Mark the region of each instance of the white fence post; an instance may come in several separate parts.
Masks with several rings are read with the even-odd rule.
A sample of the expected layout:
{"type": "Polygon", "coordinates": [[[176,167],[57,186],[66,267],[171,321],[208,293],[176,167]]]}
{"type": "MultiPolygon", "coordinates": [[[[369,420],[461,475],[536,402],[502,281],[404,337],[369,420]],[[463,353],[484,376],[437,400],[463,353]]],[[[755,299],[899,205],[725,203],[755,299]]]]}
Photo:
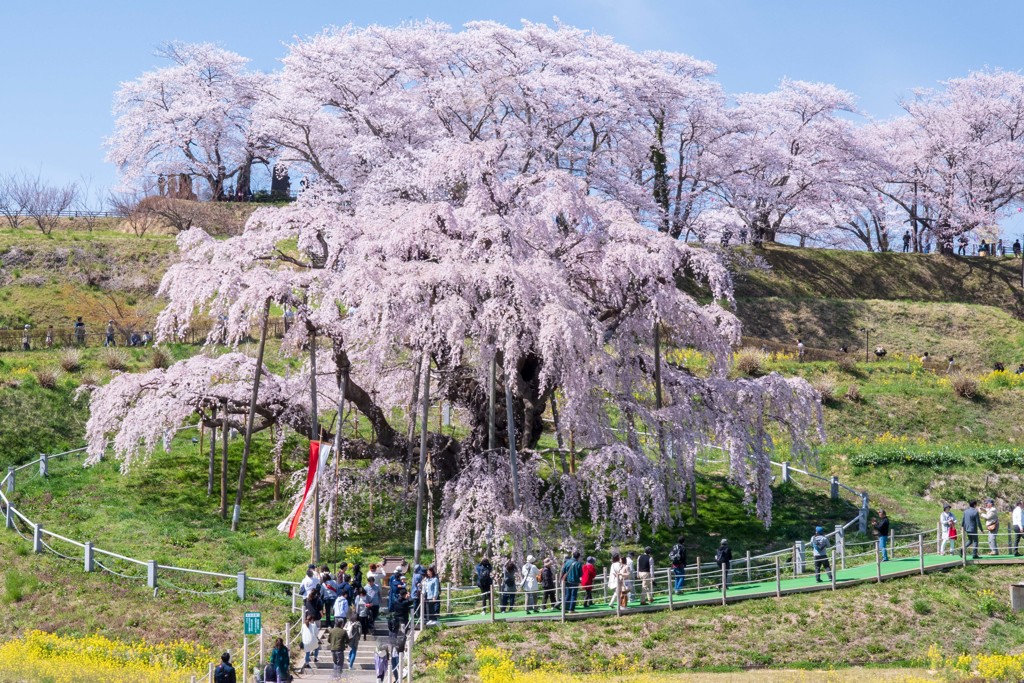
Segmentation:
{"type": "MultiPolygon", "coordinates": [[[[846,554],[845,549],[845,530],[843,525],[837,524],[835,526],[835,540],[836,538],[835,548],[839,555],[841,568],[846,569],[845,558],[846,554]]],[[[833,570],[838,569],[838,567],[834,567],[833,570]]]]}
{"type": "Polygon", "coordinates": [[[147,561],[147,586],[152,589],[157,589],[157,563],[155,560],[147,561]]]}
{"type": "Polygon", "coordinates": [[[11,494],[15,492],[15,487],[16,469],[12,466],[8,466],[7,487],[7,493],[11,494]]]}
{"type": "Polygon", "coordinates": [[[788,461],[782,463],[782,483],[790,483],[791,479],[790,463],[788,461]]]}
{"type": "Polygon", "coordinates": [[[42,539],[42,526],[38,524],[33,524],[33,553],[39,554],[43,552],[42,539]]]}
{"type": "Polygon", "coordinates": [[[48,460],[49,456],[45,453],[40,455],[39,468],[39,472],[40,476],[44,477],[48,477],[48,460]]]}
{"type": "Polygon", "coordinates": [[[751,582],[752,578],[751,569],[751,553],[748,549],[746,552],[746,576],[747,582],[751,582]]]}
{"type": "Polygon", "coordinates": [[[14,517],[13,506],[9,501],[5,510],[6,529],[15,529],[14,521],[14,517]]]}
{"type": "Polygon", "coordinates": [[[245,571],[239,571],[237,577],[237,595],[240,600],[244,601],[246,598],[246,587],[247,577],[245,571]]]}
{"type": "Polygon", "coordinates": [[[87,541],[84,545],[84,570],[87,574],[93,572],[94,568],[94,551],[92,542],[87,541]]]}
{"type": "Polygon", "coordinates": [[[797,541],[794,545],[794,572],[796,576],[804,573],[804,546],[803,541],[797,541]]]}
{"type": "Polygon", "coordinates": [[[830,479],[830,496],[832,500],[839,500],[839,480],[837,476],[832,476],[830,479]]]}

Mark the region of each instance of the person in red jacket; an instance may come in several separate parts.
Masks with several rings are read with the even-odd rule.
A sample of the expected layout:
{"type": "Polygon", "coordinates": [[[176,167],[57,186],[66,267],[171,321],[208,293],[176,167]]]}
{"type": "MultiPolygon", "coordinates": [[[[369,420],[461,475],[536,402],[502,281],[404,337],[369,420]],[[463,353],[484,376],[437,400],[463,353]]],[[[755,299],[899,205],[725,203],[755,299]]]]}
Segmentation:
{"type": "Polygon", "coordinates": [[[590,555],[587,559],[582,569],[580,587],[584,592],[584,596],[583,607],[590,607],[593,603],[592,590],[593,592],[593,583],[596,576],[596,559],[590,555]]]}

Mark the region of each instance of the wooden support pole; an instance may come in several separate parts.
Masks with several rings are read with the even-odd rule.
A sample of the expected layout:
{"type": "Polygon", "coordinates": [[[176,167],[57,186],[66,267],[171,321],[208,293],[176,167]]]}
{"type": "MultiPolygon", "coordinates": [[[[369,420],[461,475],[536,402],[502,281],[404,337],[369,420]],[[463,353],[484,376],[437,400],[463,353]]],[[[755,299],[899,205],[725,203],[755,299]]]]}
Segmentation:
{"type": "Polygon", "coordinates": [[[701,587],[701,574],[702,570],[701,565],[701,559],[698,555],[696,558],[696,582],[697,590],[699,591],[701,587]]]}
{"type": "Polygon", "coordinates": [[[836,588],[836,578],[838,569],[835,562],[835,557],[836,553],[834,547],[831,551],[830,576],[831,588],[834,592],[836,588]]]}
{"type": "Polygon", "coordinates": [[[776,597],[781,597],[781,576],[780,557],[776,555],[774,559],[775,570],[776,597]]]}
{"type": "Polygon", "coordinates": [[[919,533],[918,538],[919,561],[920,569],[920,574],[923,575],[925,574],[925,566],[924,543],[924,535],[919,533]]]}
{"type": "Polygon", "coordinates": [[[674,609],[674,593],[675,595],[673,570],[670,568],[666,568],[666,573],[669,603],[670,611],[674,609]]]}
{"type": "Polygon", "coordinates": [[[728,563],[723,563],[721,567],[721,576],[722,598],[722,604],[726,606],[727,600],[727,581],[728,563]]]}
{"type": "Polygon", "coordinates": [[[875,556],[876,574],[876,582],[880,583],[882,579],[881,566],[880,546],[880,542],[876,541],[874,545],[875,556]]]}

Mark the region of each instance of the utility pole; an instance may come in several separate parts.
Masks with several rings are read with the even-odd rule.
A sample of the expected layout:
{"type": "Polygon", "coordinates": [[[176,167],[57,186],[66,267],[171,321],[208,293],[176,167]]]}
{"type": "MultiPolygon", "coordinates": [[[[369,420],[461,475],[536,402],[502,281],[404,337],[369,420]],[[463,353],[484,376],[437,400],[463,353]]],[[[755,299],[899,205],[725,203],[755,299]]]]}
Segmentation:
{"type": "Polygon", "coordinates": [[[429,395],[430,383],[430,355],[424,350],[421,363],[422,367],[421,374],[423,378],[421,433],[418,474],[416,523],[414,543],[414,564],[418,564],[420,560],[423,524],[423,515],[426,498],[426,462],[428,427],[429,395]]]}
{"type": "Polygon", "coordinates": [[[267,333],[270,308],[269,298],[266,302],[262,321],[250,407],[246,427],[244,446],[239,476],[239,482],[232,517],[232,531],[237,531],[240,519],[241,506],[247,470],[247,464],[251,449],[251,442],[260,382],[263,366],[265,344],[267,333]]]}
{"type": "MultiPolygon", "coordinates": [[[[311,402],[311,412],[310,441],[319,441],[319,432],[316,373],[316,332],[311,328],[309,341],[310,345],[310,380],[311,402]]],[[[315,472],[314,491],[314,527],[312,557],[312,562],[316,564],[320,563],[320,520],[319,459],[316,474],[315,472]]]]}

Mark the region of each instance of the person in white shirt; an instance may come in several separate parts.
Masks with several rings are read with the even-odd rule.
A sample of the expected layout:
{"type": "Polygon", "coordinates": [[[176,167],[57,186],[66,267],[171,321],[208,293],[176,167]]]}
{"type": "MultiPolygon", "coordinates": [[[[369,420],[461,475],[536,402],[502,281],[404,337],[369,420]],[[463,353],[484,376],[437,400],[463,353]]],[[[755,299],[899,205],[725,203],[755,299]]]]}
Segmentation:
{"type": "Polygon", "coordinates": [[[951,506],[946,503],[940,516],[941,541],[940,550],[940,555],[945,555],[948,545],[950,554],[955,554],[956,538],[956,517],[951,511],[951,506]]]}
{"type": "Polygon", "coordinates": [[[319,579],[312,565],[307,570],[306,576],[300,584],[299,591],[299,595],[304,597],[310,593],[313,590],[318,588],[320,584],[319,579]]]}
{"type": "Polygon", "coordinates": [[[1024,534],[1024,503],[1018,502],[1012,512],[1012,518],[1011,522],[1014,535],[1014,556],[1020,556],[1019,547],[1020,540],[1024,534]]]}
{"type": "Polygon", "coordinates": [[[619,600],[619,578],[621,569],[623,565],[620,560],[620,555],[616,553],[612,558],[612,562],[607,579],[607,586],[612,597],[609,603],[609,607],[614,608],[619,600]]]}
{"type": "Polygon", "coordinates": [[[980,516],[983,521],[988,532],[988,539],[990,554],[994,556],[998,554],[997,542],[999,529],[999,522],[998,513],[993,500],[991,498],[987,500],[986,508],[980,511],[980,516]]]}
{"type": "Polygon", "coordinates": [[[632,588],[635,578],[635,560],[633,551],[628,551],[626,555],[625,563],[628,570],[628,574],[629,588],[627,601],[633,601],[632,588]]]}
{"type": "Polygon", "coordinates": [[[537,579],[539,570],[535,564],[535,556],[529,555],[521,570],[521,578],[520,586],[525,594],[526,610],[526,615],[538,611],[536,605],[539,584],[537,579]]]}

